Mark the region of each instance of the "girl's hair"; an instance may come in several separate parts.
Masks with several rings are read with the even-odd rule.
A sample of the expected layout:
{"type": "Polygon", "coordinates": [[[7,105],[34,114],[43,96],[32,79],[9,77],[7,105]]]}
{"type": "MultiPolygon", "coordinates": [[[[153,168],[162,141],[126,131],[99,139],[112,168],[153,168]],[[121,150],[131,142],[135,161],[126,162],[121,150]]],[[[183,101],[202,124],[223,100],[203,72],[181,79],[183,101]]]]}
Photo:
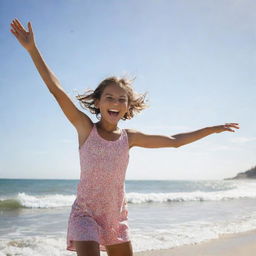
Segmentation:
{"type": "Polygon", "coordinates": [[[105,88],[110,85],[115,85],[119,86],[125,90],[128,96],[129,111],[120,119],[124,120],[131,119],[135,114],[136,113],[137,113],[150,106],[145,103],[145,98],[147,93],[142,94],[136,93],[132,87],[132,83],[135,78],[133,79],[129,79],[124,77],[120,77],[112,76],[105,79],[99,84],[95,90],[90,90],[92,89],[87,90],[84,94],[75,96],[77,97],[82,108],[89,110],[92,114],[96,114],[97,119],[100,120],[99,116],[101,111],[97,108],[96,108],[94,104],[96,99],[100,100],[101,96],[102,95],[105,88]]]}

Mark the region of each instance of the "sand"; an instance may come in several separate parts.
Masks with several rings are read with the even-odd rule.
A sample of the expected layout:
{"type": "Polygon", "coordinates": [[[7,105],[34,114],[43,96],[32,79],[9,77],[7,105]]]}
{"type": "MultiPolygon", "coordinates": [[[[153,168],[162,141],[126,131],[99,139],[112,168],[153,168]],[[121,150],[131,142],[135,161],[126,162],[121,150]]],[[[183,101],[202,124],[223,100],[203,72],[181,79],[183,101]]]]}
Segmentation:
{"type": "Polygon", "coordinates": [[[208,241],[193,245],[189,245],[178,247],[172,249],[154,250],[134,253],[134,256],[186,256],[190,255],[195,256],[256,256],[256,230],[252,231],[229,235],[224,235],[217,239],[209,240],[208,241]]]}

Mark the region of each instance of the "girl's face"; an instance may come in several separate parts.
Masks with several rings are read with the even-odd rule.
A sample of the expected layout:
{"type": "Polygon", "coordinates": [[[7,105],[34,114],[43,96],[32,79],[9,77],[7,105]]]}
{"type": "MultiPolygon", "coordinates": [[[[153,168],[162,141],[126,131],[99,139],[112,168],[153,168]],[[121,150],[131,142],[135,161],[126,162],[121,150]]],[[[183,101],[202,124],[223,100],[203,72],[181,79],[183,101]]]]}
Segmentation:
{"type": "Polygon", "coordinates": [[[100,109],[101,116],[102,118],[110,123],[115,124],[127,113],[129,109],[128,100],[128,96],[125,90],[122,88],[116,85],[108,85],[104,90],[101,96],[100,100],[96,100],[95,102],[95,106],[100,109]]]}

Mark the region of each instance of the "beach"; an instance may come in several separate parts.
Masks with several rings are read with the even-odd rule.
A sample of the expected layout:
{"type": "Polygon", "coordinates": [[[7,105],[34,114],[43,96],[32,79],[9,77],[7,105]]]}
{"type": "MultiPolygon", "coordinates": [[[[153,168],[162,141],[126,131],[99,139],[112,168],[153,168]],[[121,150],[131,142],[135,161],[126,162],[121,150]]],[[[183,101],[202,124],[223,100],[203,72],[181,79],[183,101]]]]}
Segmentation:
{"type": "Polygon", "coordinates": [[[207,241],[203,242],[193,245],[186,245],[178,247],[172,249],[154,250],[147,251],[143,252],[139,252],[134,254],[136,256],[186,256],[190,255],[199,256],[243,256],[254,256],[256,252],[256,230],[235,234],[224,235],[220,236],[220,238],[207,241]]]}
{"type": "MultiPolygon", "coordinates": [[[[128,221],[130,237],[132,244],[134,255],[160,256],[191,255],[195,256],[202,255],[206,256],[213,255],[230,255],[234,256],[243,255],[249,256],[255,254],[256,226],[256,181],[221,180],[197,181],[191,181],[127,180],[125,186],[128,205],[128,221]]],[[[72,205],[76,197],[76,190],[79,180],[47,180],[17,179],[0,179],[0,256],[12,255],[29,256],[42,256],[46,255],[57,256],[69,256],[76,254],[66,250],[66,237],[68,220],[72,205]]],[[[102,256],[106,256],[106,252],[101,252],[102,256]]]]}

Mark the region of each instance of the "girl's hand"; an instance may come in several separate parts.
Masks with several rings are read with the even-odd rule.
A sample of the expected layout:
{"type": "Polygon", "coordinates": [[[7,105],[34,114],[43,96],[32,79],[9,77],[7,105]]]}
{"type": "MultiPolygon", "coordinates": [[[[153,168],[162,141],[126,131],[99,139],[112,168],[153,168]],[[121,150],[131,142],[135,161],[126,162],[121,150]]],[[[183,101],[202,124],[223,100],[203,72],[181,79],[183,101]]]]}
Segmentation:
{"type": "Polygon", "coordinates": [[[236,132],[229,127],[232,127],[238,129],[239,129],[239,124],[237,123],[227,123],[224,125],[214,126],[215,133],[219,133],[225,131],[236,132]]]}
{"type": "Polygon", "coordinates": [[[34,36],[32,29],[31,23],[29,21],[28,24],[28,31],[26,31],[19,21],[17,19],[13,19],[11,24],[12,28],[11,30],[10,30],[20,43],[27,51],[29,51],[35,47],[35,43],[34,36]]]}

